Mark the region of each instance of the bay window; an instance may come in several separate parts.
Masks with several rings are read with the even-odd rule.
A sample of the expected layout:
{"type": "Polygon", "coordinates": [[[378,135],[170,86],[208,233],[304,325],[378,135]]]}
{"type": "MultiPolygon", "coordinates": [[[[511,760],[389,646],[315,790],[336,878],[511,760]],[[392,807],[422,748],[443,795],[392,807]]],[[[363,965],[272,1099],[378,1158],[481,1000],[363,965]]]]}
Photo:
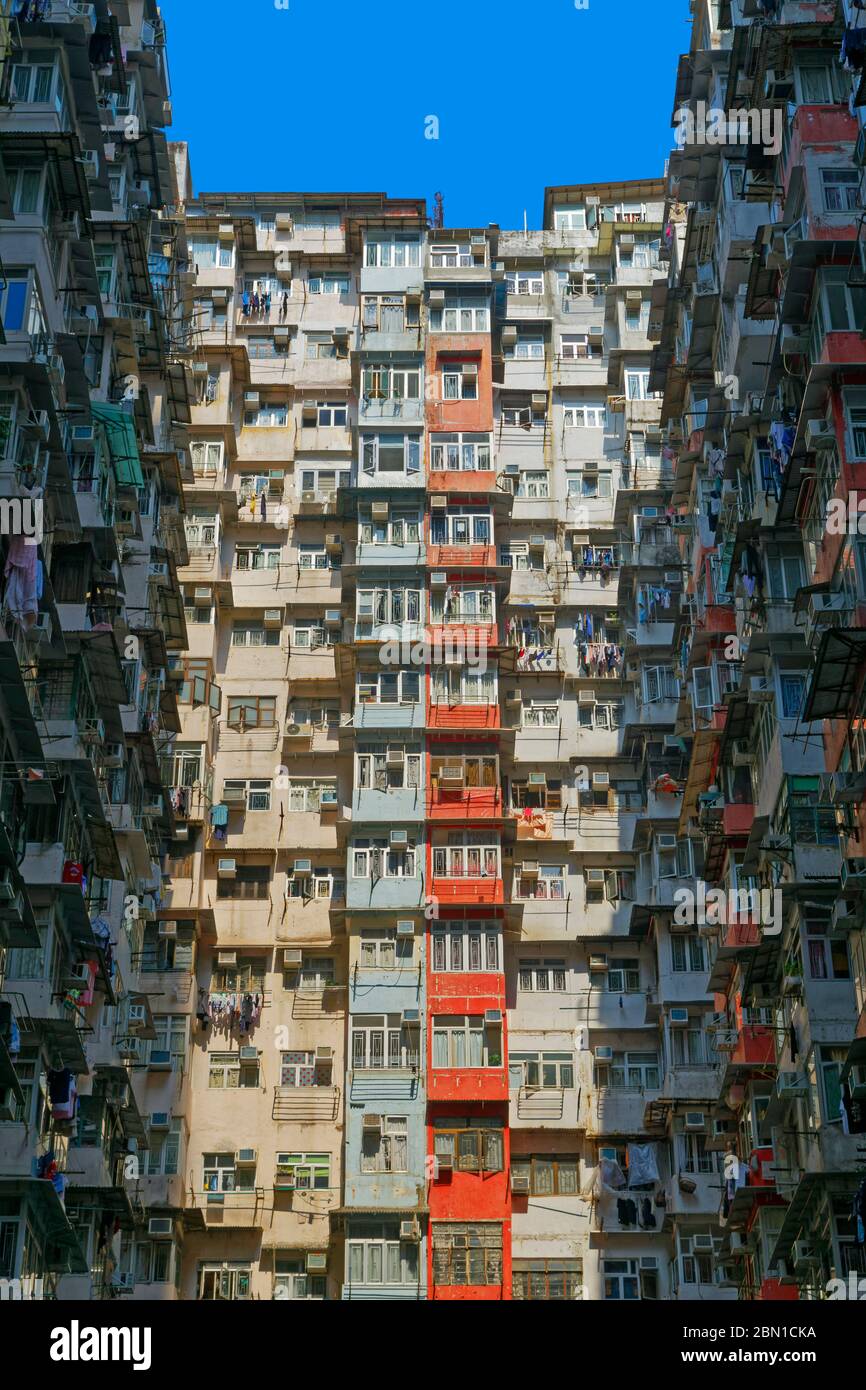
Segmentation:
{"type": "Polygon", "coordinates": [[[370,512],[362,507],[359,511],[359,540],[363,544],[400,546],[418,544],[421,538],[421,520],[417,509],[401,511],[395,507],[390,509],[388,520],[373,519],[370,512]]]}
{"type": "Polygon", "coordinates": [[[493,590],[481,589],[459,588],[449,585],[441,589],[431,589],[430,598],[430,622],[444,624],[492,624],[495,620],[495,595],[493,590]]]}
{"type": "Polygon", "coordinates": [[[371,636],[376,628],[392,625],[397,626],[405,623],[418,623],[421,619],[421,589],[383,588],[374,589],[360,588],[357,593],[357,610],[356,629],[358,637],[371,636]]]}
{"type": "Polygon", "coordinates": [[[400,1241],[400,1220],[383,1222],[371,1221],[364,1222],[352,1220],[346,1244],[348,1280],[349,1285],[418,1285],[419,1243],[400,1241]]]}
{"type": "Polygon", "coordinates": [[[362,1136],[361,1163],[361,1171],[367,1173],[403,1173],[408,1171],[408,1117],[383,1115],[381,1119],[381,1128],[376,1131],[364,1130],[362,1136]]]}
{"type": "Polygon", "coordinates": [[[421,377],[421,367],[397,366],[382,364],[365,364],[363,371],[363,395],[366,400],[419,400],[421,395],[420,383],[421,377]]]}
{"type": "Polygon", "coordinates": [[[539,866],[537,874],[528,873],[522,865],[515,865],[516,885],[514,896],[521,899],[545,901],[563,901],[565,897],[566,870],[564,865],[543,865],[539,866]]]}
{"type": "Polygon", "coordinates": [[[430,514],[430,540],[432,544],[460,546],[477,545],[490,545],[492,536],[492,518],[489,513],[471,512],[435,511],[430,514]]]}
{"type": "Polygon", "coordinates": [[[595,1062],[594,1066],[596,1086],[603,1089],[648,1090],[657,1090],[660,1085],[660,1067],[657,1052],[623,1051],[615,1051],[611,1062],[595,1062]]]}
{"type": "Polygon", "coordinates": [[[574,1060],[571,1053],[547,1052],[511,1052],[509,1056],[509,1083],[512,1089],[518,1087],[525,1086],[530,1089],[573,1089],[575,1084],[574,1060]]]}
{"type": "Polygon", "coordinates": [[[405,1069],[419,1065],[418,1032],[402,1026],[400,1013],[386,1015],[353,1015],[351,1021],[351,1050],[353,1070],[372,1070],[405,1069]]]}
{"type": "Polygon", "coordinates": [[[416,873],[416,850],[415,841],[410,839],[406,847],[391,847],[388,837],[363,837],[354,841],[352,850],[353,878],[399,878],[414,877],[416,873]]]}
{"type": "Polygon", "coordinates": [[[433,846],[433,876],[440,878],[500,878],[500,847],[498,841],[492,841],[490,833],[485,831],[472,832],[452,831],[448,833],[447,844],[433,846]]]}
{"type": "Polygon", "coordinates": [[[434,704],[461,705],[483,705],[496,703],[497,697],[496,671],[492,669],[481,671],[453,666],[432,667],[431,674],[431,699],[434,704]]]}
{"type": "Polygon", "coordinates": [[[363,472],[367,475],[382,474],[396,474],[419,475],[421,467],[421,434],[383,433],[379,434],[361,433],[361,456],[363,472]]]}
{"type": "Polygon", "coordinates": [[[485,333],[489,331],[490,323],[489,302],[487,296],[446,294],[445,306],[431,306],[429,313],[429,328],[431,332],[462,333],[485,333]]]}
{"type": "Polygon", "coordinates": [[[483,1015],[474,1015],[435,1015],[432,1021],[432,1065],[434,1069],[498,1068],[502,1066],[502,1023],[486,1023],[483,1015]]]}
{"type": "Polygon", "coordinates": [[[415,267],[420,265],[421,242],[419,235],[400,235],[376,234],[370,236],[365,245],[365,265],[372,268],[403,267],[415,267]]]}
{"type": "Polygon", "coordinates": [[[436,1118],[433,1122],[434,1156],[450,1158],[452,1169],[470,1172],[498,1172],[504,1169],[504,1134],[501,1120],[477,1116],[469,1118],[436,1118]]]}
{"type": "Polygon", "coordinates": [[[433,1249],[433,1282],[439,1286],[480,1286],[501,1285],[503,1276],[502,1259],[502,1224],[497,1222],[480,1222],[469,1224],[450,1222],[434,1222],[431,1226],[433,1249]]]}
{"type": "Polygon", "coordinates": [[[364,704],[417,704],[420,698],[420,672],[413,670],[359,672],[356,687],[358,702],[364,704]]]}
{"type": "Polygon", "coordinates": [[[606,407],[601,405],[575,405],[563,407],[563,423],[565,428],[606,428],[606,407]]]}
{"type": "Polygon", "coordinates": [[[356,755],[356,788],[361,791],[370,789],[386,792],[390,790],[419,787],[421,779],[421,754],[407,751],[400,745],[382,743],[374,745],[360,745],[356,755]],[[400,761],[395,761],[395,753],[400,761]]]}
{"type": "Polygon", "coordinates": [[[495,921],[470,920],[434,925],[431,932],[432,970],[436,973],[475,973],[482,972],[495,973],[500,970],[500,927],[495,921]]]}
{"type": "Polygon", "coordinates": [[[464,433],[431,434],[430,449],[431,468],[435,471],[488,471],[492,468],[490,435],[485,433],[464,433]]]}
{"type": "Polygon", "coordinates": [[[564,993],[567,987],[567,973],[564,959],[520,959],[518,965],[518,989],[526,992],[547,993],[551,992],[564,993]]]}
{"type": "Polygon", "coordinates": [[[542,267],[537,268],[515,269],[506,271],[506,280],[507,292],[511,294],[530,295],[536,296],[544,294],[544,272],[542,267]]]}

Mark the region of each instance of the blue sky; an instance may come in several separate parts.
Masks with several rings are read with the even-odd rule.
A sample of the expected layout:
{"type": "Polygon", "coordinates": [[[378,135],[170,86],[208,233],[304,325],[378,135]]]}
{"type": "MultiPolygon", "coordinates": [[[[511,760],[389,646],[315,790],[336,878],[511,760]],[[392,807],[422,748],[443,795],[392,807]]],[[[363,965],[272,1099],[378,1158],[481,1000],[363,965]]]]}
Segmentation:
{"type": "Polygon", "coordinates": [[[195,191],[383,191],[392,196],[426,197],[431,210],[435,190],[444,192],[446,226],[499,224],[505,228],[540,225],[544,185],[660,176],[674,140],[670,125],[677,57],[689,42],[688,0],[589,0],[589,9],[576,9],[574,0],[471,0],[453,6],[439,0],[290,0],[286,10],[267,0],[161,0],[168,33],[174,116],[170,137],[190,142],[195,191]],[[425,139],[425,117],[438,117],[439,139],[425,139]]]}

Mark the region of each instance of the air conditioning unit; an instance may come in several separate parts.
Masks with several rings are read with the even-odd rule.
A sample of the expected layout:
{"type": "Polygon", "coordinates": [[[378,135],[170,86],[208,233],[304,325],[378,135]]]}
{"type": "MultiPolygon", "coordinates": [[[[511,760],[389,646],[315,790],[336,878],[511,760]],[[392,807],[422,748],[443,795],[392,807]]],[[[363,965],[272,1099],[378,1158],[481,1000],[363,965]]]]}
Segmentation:
{"type": "Polygon", "coordinates": [[[103,764],[106,769],[119,769],[123,767],[125,758],[125,747],[123,743],[107,743],[105,747],[103,759],[103,764]]]}
{"type": "Polygon", "coordinates": [[[809,339],[807,334],[798,331],[794,326],[787,324],[782,327],[780,339],[781,354],[789,356],[801,356],[806,354],[808,350],[809,339]]]}
{"type": "Polygon", "coordinates": [[[733,740],[732,757],[732,762],[734,766],[746,766],[751,764],[755,759],[755,754],[752,750],[748,739],[740,739],[733,740]]]}
{"type": "Polygon", "coordinates": [[[368,1113],[363,1115],[362,1126],[362,1130],[366,1133],[381,1133],[382,1127],[381,1115],[368,1113]]]}
{"type": "Polygon", "coordinates": [[[669,1012],[669,1022],[671,1027],[679,1028],[680,1027],[688,1027],[690,1019],[689,1013],[686,1008],[672,1008],[669,1012]]]}
{"type": "Polygon", "coordinates": [[[401,1016],[401,1021],[403,1026],[408,1027],[419,1027],[421,1020],[421,1012],[417,1009],[403,1009],[401,1016]]]}
{"type": "Polygon", "coordinates": [[[320,1065],[333,1062],[334,1052],[333,1047],[320,1045],[315,1048],[315,1062],[320,1065]]]}
{"type": "Polygon", "coordinates": [[[592,774],[592,782],[593,788],[608,788],[610,784],[610,775],[606,772],[597,772],[592,774]]]}
{"type": "Polygon", "coordinates": [[[612,1062],[614,1053],[614,1047],[607,1045],[597,1046],[594,1050],[593,1054],[595,1062],[606,1063],[612,1062]]]}
{"type": "Polygon", "coordinates": [[[447,575],[443,572],[434,572],[431,576],[430,582],[432,587],[445,587],[447,584],[447,575]]]}
{"type": "Polygon", "coordinates": [[[389,844],[393,847],[401,848],[408,846],[408,831],[404,829],[392,829],[389,835],[389,844]]]}
{"type": "Polygon", "coordinates": [[[99,169],[99,154],[97,150],[83,150],[80,158],[86,178],[93,180],[98,179],[99,169]]]}
{"type": "Polygon", "coordinates": [[[327,1269],[327,1255],[324,1253],[308,1253],[306,1256],[305,1265],[307,1273],[325,1273],[327,1269]]]}
{"type": "Polygon", "coordinates": [[[518,689],[517,689],[507,691],[505,699],[507,705],[519,706],[522,705],[522,692],[518,689]]]}
{"type": "Polygon", "coordinates": [[[502,1023],[502,1011],[498,1009],[487,1009],[484,1014],[484,1021],[485,1025],[497,1025],[502,1023]]]}
{"type": "Polygon", "coordinates": [[[157,932],[159,937],[165,939],[173,939],[177,937],[177,921],[164,920],[159,922],[157,932]]]}
{"type": "Polygon", "coordinates": [[[441,769],[439,776],[441,786],[456,787],[462,787],[464,780],[463,768],[459,765],[453,766],[446,766],[441,769]]]}
{"type": "Polygon", "coordinates": [[[519,866],[519,872],[523,877],[532,878],[537,878],[539,875],[539,861],[524,860],[519,866]]]}
{"type": "Polygon", "coordinates": [[[371,516],[373,520],[387,520],[389,515],[389,505],[387,501],[374,501],[371,505],[371,516]]]}
{"type": "Polygon", "coordinates": [[[446,496],[437,494],[430,497],[430,505],[432,510],[447,510],[448,500],[446,496]]]}
{"type": "Polygon", "coordinates": [[[263,624],[266,629],[278,629],[282,627],[283,619],[283,613],[281,609],[277,608],[269,608],[264,610],[263,617],[263,624]]]}
{"type": "Polygon", "coordinates": [[[257,1162],[257,1149],[253,1148],[242,1148],[237,1151],[235,1157],[235,1162],[236,1166],[245,1166],[243,1167],[255,1166],[257,1162]]]}
{"type": "Polygon", "coordinates": [[[333,629],[341,627],[342,618],[340,610],[329,609],[325,611],[324,620],[325,627],[333,629]]]}
{"type": "Polygon", "coordinates": [[[544,535],[538,534],[534,534],[529,536],[529,549],[532,551],[543,551],[545,548],[545,539],[544,535]]]}
{"type": "Polygon", "coordinates": [[[785,1071],[778,1074],[776,1082],[777,1097],[784,1100],[807,1099],[809,1094],[809,1083],[805,1078],[792,1071],[785,1071]]]}
{"type": "Polygon", "coordinates": [[[436,1169],[436,1176],[438,1177],[441,1171],[451,1171],[453,1168],[453,1155],[450,1153],[442,1153],[435,1156],[434,1160],[436,1169]]]}
{"type": "Polygon", "coordinates": [[[148,1223],[148,1236],[158,1238],[172,1238],[174,1222],[172,1217],[150,1217],[148,1223]]]}
{"type": "Polygon", "coordinates": [[[512,1168],[511,1175],[511,1189],[513,1194],[517,1194],[528,1195],[530,1191],[530,1175],[527,1173],[515,1173],[512,1168]]]}
{"type": "Polygon", "coordinates": [[[125,1271],[127,1272],[116,1272],[111,1277],[111,1287],[117,1294],[132,1292],[135,1287],[135,1276],[134,1272],[125,1271]]]}
{"type": "Polygon", "coordinates": [[[325,540],[326,552],[334,554],[340,554],[343,548],[341,536],[337,533],[327,533],[325,540]]]}
{"type": "Polygon", "coordinates": [[[405,751],[401,748],[397,748],[389,747],[386,753],[386,766],[395,768],[403,766],[405,761],[405,751]]]}
{"type": "Polygon", "coordinates": [[[172,1056],[170,1051],[165,1049],[152,1049],[148,1058],[148,1067],[154,1070],[170,1070],[172,1065],[172,1056]]]}
{"type": "Polygon", "coordinates": [[[765,95],[768,100],[775,101],[790,101],[794,95],[794,82],[793,75],[785,73],[775,69],[767,69],[765,76],[765,95]]]}
{"type": "Polygon", "coordinates": [[[232,879],[236,877],[236,859],[232,858],[219,858],[217,865],[217,878],[232,879]]]}
{"type": "Polygon", "coordinates": [[[866,1100],[866,1064],[861,1063],[851,1067],[850,1074],[850,1086],[852,1098],[859,1100],[866,1100]]]}
{"type": "Polygon", "coordinates": [[[418,1222],[414,1220],[404,1220],[400,1222],[400,1240],[405,1241],[414,1242],[420,1240],[420,1228],[418,1222]]]}
{"type": "MultiPolygon", "coordinates": [[[[146,1006],[137,1004],[130,1004],[128,1007],[127,1018],[127,1025],[131,1033],[135,1032],[146,1026],[147,1022],[148,1012],[146,1006]]],[[[89,970],[86,976],[89,983],[89,970]]]]}
{"type": "Polygon", "coordinates": [[[794,1242],[792,1257],[795,1268],[814,1268],[820,1264],[820,1258],[815,1249],[808,1241],[799,1240],[794,1242]]]}
{"type": "Polygon", "coordinates": [[[409,919],[398,919],[396,925],[396,935],[405,937],[414,936],[415,930],[415,924],[413,920],[409,919]]]}
{"type": "Polygon", "coordinates": [[[297,948],[283,948],[283,968],[292,970],[301,969],[303,962],[303,951],[297,948]]]}
{"type": "Polygon", "coordinates": [[[245,783],[237,786],[224,786],[222,792],[222,803],[226,805],[246,805],[247,793],[245,783]]]}
{"type": "Polygon", "coordinates": [[[598,973],[608,971],[608,958],[606,954],[602,953],[589,954],[588,963],[588,968],[590,973],[598,973]]]}
{"type": "Polygon", "coordinates": [[[831,424],[824,420],[816,419],[810,419],[806,424],[804,436],[805,447],[809,451],[828,450],[834,448],[837,442],[835,432],[831,424]]]}
{"type": "Polygon", "coordinates": [[[171,1121],[171,1112],[154,1112],[150,1115],[149,1126],[152,1131],[169,1129],[171,1121]]]}
{"type": "Polygon", "coordinates": [[[312,863],[311,859],[305,858],[293,860],[293,872],[296,877],[309,876],[312,872],[312,863]]]}
{"type": "Polygon", "coordinates": [[[706,1117],[704,1112],[690,1111],[686,1111],[684,1119],[684,1129],[687,1131],[704,1131],[706,1128],[706,1117]]]}
{"type": "Polygon", "coordinates": [[[293,221],[291,214],[283,213],[277,213],[275,220],[275,225],[277,230],[284,231],[289,231],[292,229],[293,221]]]}
{"type": "Polygon", "coordinates": [[[841,887],[845,887],[854,881],[853,887],[866,883],[866,857],[860,857],[849,857],[842,860],[840,870],[841,887]]]}
{"type": "Polygon", "coordinates": [[[260,403],[260,393],[257,391],[244,391],[244,403],[245,407],[258,407],[260,403]]]}

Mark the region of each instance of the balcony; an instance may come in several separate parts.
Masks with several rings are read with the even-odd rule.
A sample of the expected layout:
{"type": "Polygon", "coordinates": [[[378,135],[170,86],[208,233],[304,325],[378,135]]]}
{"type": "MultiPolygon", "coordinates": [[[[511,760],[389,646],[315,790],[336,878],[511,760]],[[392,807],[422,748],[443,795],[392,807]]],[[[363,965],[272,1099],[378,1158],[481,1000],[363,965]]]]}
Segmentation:
{"type": "Polygon", "coordinates": [[[507,1101],[509,1097],[507,1068],[491,1066],[486,1068],[431,1068],[427,1074],[428,1101],[470,1102],[485,1101],[507,1101]]]}
{"type": "Polygon", "coordinates": [[[496,550],[495,546],[482,544],[472,545],[451,545],[430,543],[427,547],[426,557],[427,567],[433,569],[443,569],[454,568],[462,571],[468,568],[492,568],[497,565],[496,550]]]}

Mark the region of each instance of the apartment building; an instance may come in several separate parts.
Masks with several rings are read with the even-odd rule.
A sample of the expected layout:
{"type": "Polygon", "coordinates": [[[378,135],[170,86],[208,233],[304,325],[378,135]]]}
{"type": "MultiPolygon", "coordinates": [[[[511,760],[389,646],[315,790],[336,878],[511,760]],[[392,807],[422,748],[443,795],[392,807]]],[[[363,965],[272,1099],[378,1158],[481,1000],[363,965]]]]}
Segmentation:
{"type": "Polygon", "coordinates": [[[0,1278],[39,1281],[43,1297],[94,1299],[169,1276],[147,1238],[147,1172],[168,1172],[169,1143],[142,1111],[148,1064],[169,1057],[165,1003],[151,986],[152,930],[160,897],[163,843],[174,830],[163,758],[179,727],[172,661],[188,645],[176,565],[185,563],[182,473],[190,402],[182,359],[189,292],[184,233],[163,127],[170,122],[163,30],[154,4],[74,4],[3,4],[0,116],[0,283],[0,480],[5,558],[2,621],[0,852],[0,1278]]]}
{"type": "Polygon", "coordinates": [[[864,370],[864,280],[862,250],[862,55],[859,10],[849,5],[790,3],[755,7],[695,5],[691,51],[676,88],[679,109],[750,107],[772,120],[772,142],[686,143],[670,159],[665,216],[668,277],[654,286],[651,335],[657,343],[649,385],[664,392],[661,421],[677,457],[673,501],[687,584],[675,638],[680,694],[677,728],[690,751],[678,831],[701,834],[705,885],[725,894],[724,918],[707,914],[699,930],[710,963],[711,1035],[723,1062],[712,1117],[713,1140],[728,1152],[720,1210],[722,1278],[745,1299],[826,1298],[829,1282],[866,1269],[853,1209],[864,1171],[863,983],[860,704],[862,697],[862,558],[856,516],[864,370]]]}
{"type": "Polygon", "coordinates": [[[154,1300],[784,1300],[826,1298],[830,1280],[866,1271],[853,1213],[866,1153],[866,999],[863,696],[864,565],[856,502],[866,431],[860,14],[837,4],[694,0],[690,47],[676,74],[674,128],[688,125],[663,178],[546,188],[540,230],[440,226],[421,199],[374,193],[194,193],[188,147],[169,143],[165,31],[154,5],[47,2],[7,6],[0,228],[3,499],[45,502],[37,546],[7,525],[0,775],[0,1278],[43,1277],[49,1297],[154,1300]],[[700,122],[735,105],[756,114],[713,143],[700,122]]]}

